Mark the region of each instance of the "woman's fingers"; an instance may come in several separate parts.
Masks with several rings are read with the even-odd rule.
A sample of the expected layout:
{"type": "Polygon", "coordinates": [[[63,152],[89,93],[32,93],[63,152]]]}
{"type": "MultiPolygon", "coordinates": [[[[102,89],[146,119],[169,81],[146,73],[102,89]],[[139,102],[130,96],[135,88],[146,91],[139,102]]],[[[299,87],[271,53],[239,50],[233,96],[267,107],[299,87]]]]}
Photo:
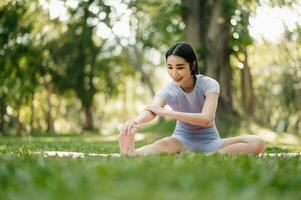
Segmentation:
{"type": "Polygon", "coordinates": [[[138,127],[138,123],[136,121],[132,121],[130,130],[130,134],[135,133],[138,127]]]}
{"type": "Polygon", "coordinates": [[[125,124],[120,124],[118,128],[119,128],[120,134],[125,134],[125,128],[126,128],[125,124]]]}
{"type": "Polygon", "coordinates": [[[130,134],[136,131],[138,127],[138,126],[137,122],[136,122],[132,120],[128,121],[124,124],[124,125],[121,132],[123,134],[130,134]]]}
{"type": "Polygon", "coordinates": [[[131,126],[130,133],[135,133],[138,127],[138,125],[139,124],[135,123],[131,126]]]}
{"type": "Polygon", "coordinates": [[[130,126],[130,122],[128,120],[126,123],[125,130],[125,134],[128,134],[129,132],[130,126]]]}

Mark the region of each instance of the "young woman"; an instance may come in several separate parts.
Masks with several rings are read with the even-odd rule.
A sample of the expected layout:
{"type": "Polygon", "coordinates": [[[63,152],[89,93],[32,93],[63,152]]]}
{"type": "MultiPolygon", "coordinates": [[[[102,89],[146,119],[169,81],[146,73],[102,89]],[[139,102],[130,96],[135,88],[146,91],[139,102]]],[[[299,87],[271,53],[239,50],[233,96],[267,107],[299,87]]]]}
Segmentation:
{"type": "Polygon", "coordinates": [[[135,118],[124,123],[120,129],[119,142],[121,154],[126,155],[142,155],[157,154],[162,152],[169,153],[178,153],[185,150],[192,151],[200,151],[206,153],[217,152],[221,153],[236,154],[242,153],[251,154],[257,154],[262,152],[264,148],[264,143],[262,139],[254,135],[246,135],[221,139],[215,124],[215,117],[220,89],[218,82],[211,78],[203,75],[198,74],[197,60],[194,51],[190,45],[186,43],[177,43],[166,52],[167,69],[168,75],[174,80],[168,86],[160,90],[155,96],[151,105],[147,106],[143,112],[135,118]],[[178,120],[173,134],[169,137],[166,137],[157,141],[152,144],[135,149],[135,145],[134,138],[136,130],[140,125],[153,119],[157,116],[168,117],[178,120]],[[172,110],[163,109],[166,104],[170,106],[172,110]]]}

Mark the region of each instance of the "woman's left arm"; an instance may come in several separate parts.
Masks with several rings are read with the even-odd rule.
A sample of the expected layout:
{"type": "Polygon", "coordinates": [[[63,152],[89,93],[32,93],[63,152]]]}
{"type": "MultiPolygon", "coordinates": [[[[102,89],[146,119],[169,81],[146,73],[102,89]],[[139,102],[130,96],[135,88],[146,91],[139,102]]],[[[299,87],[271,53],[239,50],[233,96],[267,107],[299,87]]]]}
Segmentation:
{"type": "Polygon", "coordinates": [[[149,106],[145,108],[157,115],[165,117],[169,117],[178,120],[191,124],[200,126],[204,127],[208,127],[212,125],[214,123],[215,119],[215,115],[217,107],[218,101],[218,94],[216,93],[209,93],[206,97],[206,99],[204,103],[203,108],[201,113],[192,113],[180,112],[171,110],[167,110],[161,107],[153,106],[149,106]]]}

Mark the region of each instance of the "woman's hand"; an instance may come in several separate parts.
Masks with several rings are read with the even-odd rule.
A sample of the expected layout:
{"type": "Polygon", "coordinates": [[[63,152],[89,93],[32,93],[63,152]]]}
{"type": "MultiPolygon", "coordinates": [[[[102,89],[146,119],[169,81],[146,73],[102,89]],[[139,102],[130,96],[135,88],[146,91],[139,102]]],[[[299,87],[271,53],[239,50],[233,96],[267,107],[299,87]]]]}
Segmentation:
{"type": "Polygon", "coordinates": [[[129,120],[127,121],[123,124],[122,124],[119,126],[120,134],[124,134],[125,135],[130,134],[134,134],[139,126],[138,122],[134,120],[129,120]]]}
{"type": "Polygon", "coordinates": [[[157,105],[150,105],[146,107],[145,110],[147,110],[151,112],[156,115],[161,116],[166,116],[166,115],[168,111],[161,107],[157,105]]]}

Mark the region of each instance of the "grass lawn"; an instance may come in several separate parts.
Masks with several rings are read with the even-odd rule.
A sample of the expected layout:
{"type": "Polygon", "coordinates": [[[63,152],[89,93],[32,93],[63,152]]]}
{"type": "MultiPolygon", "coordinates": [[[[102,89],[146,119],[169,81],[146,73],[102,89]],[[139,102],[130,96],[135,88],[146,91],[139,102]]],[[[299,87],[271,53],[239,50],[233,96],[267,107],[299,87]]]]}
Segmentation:
{"type": "MultiPolygon", "coordinates": [[[[95,153],[111,153],[118,152],[118,141],[103,140],[101,135],[83,134],[85,135],[71,135],[24,137],[20,138],[12,137],[0,137],[0,199],[6,200],[19,199],[33,200],[48,199],[105,199],[142,200],[171,199],[235,199],[242,200],[269,199],[273,200],[278,199],[301,199],[301,157],[263,157],[242,155],[238,156],[213,155],[209,156],[199,153],[165,154],[143,157],[125,157],[121,158],[111,157],[94,157],[74,158],[45,157],[33,153],[45,150],[72,151],[95,153]]],[[[147,132],[152,131],[158,132],[157,136],[148,136],[143,140],[137,143],[137,147],[153,141],[157,137],[164,135],[165,131],[161,124],[143,129],[147,132]]],[[[277,146],[268,146],[265,152],[286,152],[297,151],[300,149],[277,146]]],[[[169,129],[173,126],[163,126],[169,129]]]]}

